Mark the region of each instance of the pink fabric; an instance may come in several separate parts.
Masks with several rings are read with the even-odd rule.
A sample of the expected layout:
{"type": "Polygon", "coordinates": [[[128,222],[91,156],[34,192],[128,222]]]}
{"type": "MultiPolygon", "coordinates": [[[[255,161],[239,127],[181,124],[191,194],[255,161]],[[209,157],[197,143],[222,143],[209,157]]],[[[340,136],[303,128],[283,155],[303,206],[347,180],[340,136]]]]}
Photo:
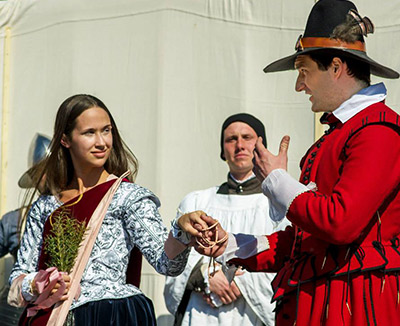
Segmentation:
{"type": "Polygon", "coordinates": [[[27,305],[27,303],[24,299],[21,291],[23,279],[25,278],[26,274],[21,274],[21,275],[14,279],[14,280],[11,285],[8,295],[7,301],[9,305],[16,307],[23,307],[27,305]]]}
{"type": "Polygon", "coordinates": [[[40,270],[35,277],[33,281],[35,284],[37,291],[39,295],[33,304],[35,305],[27,310],[27,316],[30,317],[36,315],[37,311],[41,309],[45,309],[50,307],[60,300],[64,293],[66,286],[63,276],[64,272],[59,272],[56,267],[52,267],[45,270],[40,270]],[[51,292],[54,288],[54,287],[59,281],[60,286],[56,292],[52,296],[51,292]]]}

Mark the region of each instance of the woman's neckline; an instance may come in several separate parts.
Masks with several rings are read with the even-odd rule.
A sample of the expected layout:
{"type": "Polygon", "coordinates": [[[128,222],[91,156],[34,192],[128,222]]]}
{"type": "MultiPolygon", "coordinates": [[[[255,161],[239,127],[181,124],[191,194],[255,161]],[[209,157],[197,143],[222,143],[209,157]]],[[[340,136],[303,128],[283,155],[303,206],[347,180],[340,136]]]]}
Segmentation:
{"type": "Polygon", "coordinates": [[[55,197],[56,202],[62,205],[77,197],[98,186],[111,180],[118,178],[117,176],[113,174],[109,174],[104,182],[101,182],[97,184],[92,187],[86,189],[84,192],[80,193],[79,192],[76,194],[68,198],[66,199],[68,200],[61,200],[60,195],[61,194],[53,195],[54,199],[55,197]]]}

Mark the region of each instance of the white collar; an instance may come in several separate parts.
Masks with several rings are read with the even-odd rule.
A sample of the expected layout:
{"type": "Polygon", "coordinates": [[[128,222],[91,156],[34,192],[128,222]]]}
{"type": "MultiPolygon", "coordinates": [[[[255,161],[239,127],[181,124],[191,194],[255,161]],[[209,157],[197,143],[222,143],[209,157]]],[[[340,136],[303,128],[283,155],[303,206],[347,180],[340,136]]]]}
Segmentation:
{"type": "Polygon", "coordinates": [[[254,172],[252,172],[252,175],[247,178],[243,180],[238,180],[230,173],[229,173],[231,178],[236,182],[236,183],[241,184],[249,180],[254,178],[255,176],[254,172]]]}
{"type": "Polygon", "coordinates": [[[335,117],[343,123],[344,123],[361,111],[371,105],[382,101],[386,98],[387,92],[385,85],[381,83],[370,86],[361,90],[357,93],[352,96],[347,100],[340,105],[337,109],[332,112],[335,117]]]}

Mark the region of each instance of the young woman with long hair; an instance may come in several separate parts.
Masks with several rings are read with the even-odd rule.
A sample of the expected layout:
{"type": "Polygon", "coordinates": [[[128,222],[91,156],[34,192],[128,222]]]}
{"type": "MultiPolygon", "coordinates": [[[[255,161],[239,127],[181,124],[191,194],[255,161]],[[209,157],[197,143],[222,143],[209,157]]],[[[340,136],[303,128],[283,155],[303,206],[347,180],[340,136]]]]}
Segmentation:
{"type": "MultiPolygon", "coordinates": [[[[16,262],[10,277],[13,290],[9,297],[9,302],[19,305],[27,305],[27,312],[21,318],[20,325],[62,325],[64,321],[58,309],[68,309],[67,323],[78,326],[103,325],[155,325],[154,309],[150,300],[139,290],[138,285],[126,284],[133,272],[126,274],[132,249],[138,249],[158,273],[173,276],[183,272],[189,252],[186,245],[167,232],[158,212],[159,200],[152,192],[132,182],[138,167],[137,160],[121,138],[112,115],[102,101],[92,95],[74,95],[65,100],[58,109],[49,156],[36,167],[33,178],[40,187],[40,196],[33,204],[27,217],[26,228],[16,262]],[[88,224],[87,232],[94,232],[96,226],[99,230],[94,236],[86,234],[76,262],[70,274],[50,268],[51,251],[45,240],[55,234],[53,230],[57,217],[65,213],[71,218],[88,224]],[[123,179],[119,178],[127,170],[134,172],[123,179]],[[101,224],[90,224],[98,218],[102,219],[101,224]],[[86,255],[87,261],[80,260],[86,255]],[[98,213],[102,208],[104,213],[98,213]]],[[[199,214],[185,214],[174,225],[175,236],[189,239],[186,232],[199,235],[192,226],[196,222],[204,226],[199,214]]],[[[141,264],[137,261],[132,261],[132,266],[141,264]]]]}

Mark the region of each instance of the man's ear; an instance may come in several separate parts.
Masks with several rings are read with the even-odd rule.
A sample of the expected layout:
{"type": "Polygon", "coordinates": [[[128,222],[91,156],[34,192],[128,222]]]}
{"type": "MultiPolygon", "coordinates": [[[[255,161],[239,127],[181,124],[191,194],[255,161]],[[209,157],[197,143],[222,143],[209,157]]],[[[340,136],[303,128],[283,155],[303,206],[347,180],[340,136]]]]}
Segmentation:
{"type": "Polygon", "coordinates": [[[344,71],[346,69],[345,64],[340,58],[336,57],[335,56],[332,60],[331,65],[332,71],[334,75],[336,78],[340,77],[340,76],[344,71]]]}
{"type": "Polygon", "coordinates": [[[62,143],[60,144],[66,148],[69,148],[70,146],[68,139],[68,138],[64,133],[63,135],[60,142],[62,143]]]}

